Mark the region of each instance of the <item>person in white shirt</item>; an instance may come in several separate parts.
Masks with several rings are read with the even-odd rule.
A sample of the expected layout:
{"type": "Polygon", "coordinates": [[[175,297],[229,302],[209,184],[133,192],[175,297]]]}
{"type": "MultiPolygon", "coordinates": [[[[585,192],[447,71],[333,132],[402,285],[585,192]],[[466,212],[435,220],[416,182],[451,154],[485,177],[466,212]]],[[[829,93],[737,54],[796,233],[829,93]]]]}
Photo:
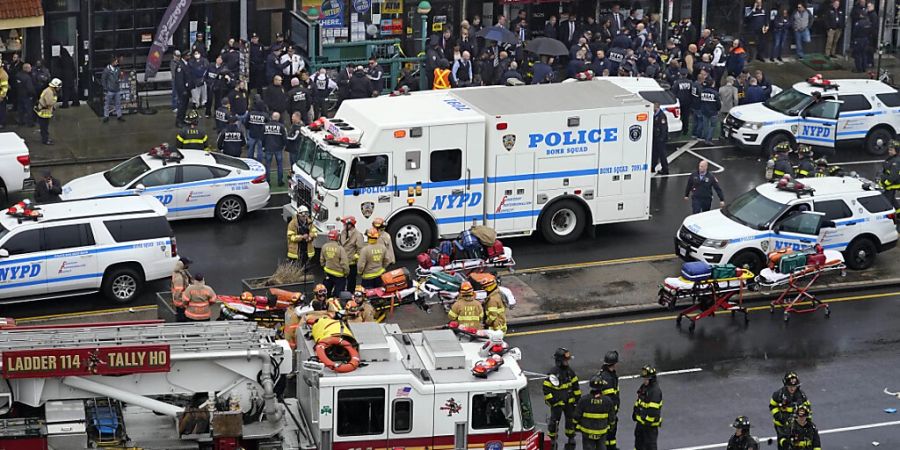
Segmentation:
{"type": "Polygon", "coordinates": [[[289,62],[290,64],[286,65],[283,72],[288,78],[299,74],[305,67],[305,63],[301,57],[296,54],[293,46],[289,46],[286,53],[281,56],[280,62],[283,64],[289,62]]]}

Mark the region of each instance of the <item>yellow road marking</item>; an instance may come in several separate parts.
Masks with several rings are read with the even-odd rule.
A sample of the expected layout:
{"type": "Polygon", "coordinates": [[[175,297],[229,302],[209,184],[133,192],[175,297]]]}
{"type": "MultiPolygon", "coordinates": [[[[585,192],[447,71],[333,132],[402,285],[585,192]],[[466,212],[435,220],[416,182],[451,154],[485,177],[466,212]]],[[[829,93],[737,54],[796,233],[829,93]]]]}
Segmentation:
{"type": "MultiPolygon", "coordinates": [[[[509,333],[505,336],[513,337],[573,331],[588,329],[601,328],[625,325],[639,324],[676,319],[677,315],[666,316],[635,319],[563,327],[509,333]]],[[[886,293],[882,293],[842,297],[835,298],[821,301],[824,303],[836,303],[894,297],[900,296],[900,292],[890,292],[886,293]]],[[[766,311],[770,309],[769,305],[748,307],[748,312],[761,311],[766,311]]],[[[794,304],[796,306],[810,304],[807,302],[794,304]]]]}
{"type": "Polygon", "coordinates": [[[623,258],[607,260],[555,265],[514,270],[516,274],[525,273],[532,273],[548,271],[552,271],[581,268],[598,267],[617,264],[621,264],[641,262],[648,262],[675,259],[674,254],[660,254],[647,256],[623,258]]]}
{"type": "Polygon", "coordinates": [[[141,306],[128,307],[84,312],[80,312],[64,313],[30,317],[16,319],[16,323],[24,323],[48,320],[52,320],[81,317],[87,317],[97,315],[112,314],[116,313],[144,311],[149,310],[156,309],[157,305],[145,305],[141,306]]]}

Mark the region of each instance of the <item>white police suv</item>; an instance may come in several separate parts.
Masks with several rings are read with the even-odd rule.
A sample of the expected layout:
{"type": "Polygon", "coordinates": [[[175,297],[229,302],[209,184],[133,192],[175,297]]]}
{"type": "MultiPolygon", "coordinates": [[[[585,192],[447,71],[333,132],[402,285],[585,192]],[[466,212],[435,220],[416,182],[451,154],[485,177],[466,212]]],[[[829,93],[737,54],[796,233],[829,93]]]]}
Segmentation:
{"type": "Polygon", "coordinates": [[[860,79],[825,80],[818,76],[796,84],[761,103],[742,105],[733,107],[723,122],[723,134],[739,147],[758,150],[763,147],[771,152],[779,142],[805,143],[823,149],[845,144],[862,145],[869,154],[884,155],[890,142],[900,130],[900,92],[881,81],[860,79]]]}
{"type": "Polygon", "coordinates": [[[166,208],[154,197],[133,195],[120,197],[67,201],[33,207],[23,202],[0,212],[0,304],[22,302],[102,291],[111,300],[118,303],[127,303],[139,295],[145,282],[170,277],[177,259],[176,242],[166,217],[166,208]]]}
{"type": "Polygon", "coordinates": [[[235,158],[219,153],[196,150],[163,151],[158,147],[147,153],[136,156],[105,172],[88,175],[71,181],[63,186],[61,196],[64,200],[83,198],[120,196],[138,193],[152,195],[167,207],[169,220],[209,217],[215,217],[225,222],[236,222],[248,212],[263,208],[269,200],[270,191],[263,165],[252,159],[235,158]]]}
{"type": "Polygon", "coordinates": [[[895,247],[898,238],[892,206],[870,181],[853,177],[823,177],[803,179],[802,189],[797,189],[793,183],[785,187],[779,187],[777,183],[764,184],[738,197],[724,208],[688,216],[675,235],[675,252],[680,258],[701,260],[711,263],[729,263],[758,272],[766,261],[766,253],[787,247],[799,249],[818,243],[825,248],[844,252],[847,265],[854,269],[864,269],[870,267],[877,253],[895,247]]]}

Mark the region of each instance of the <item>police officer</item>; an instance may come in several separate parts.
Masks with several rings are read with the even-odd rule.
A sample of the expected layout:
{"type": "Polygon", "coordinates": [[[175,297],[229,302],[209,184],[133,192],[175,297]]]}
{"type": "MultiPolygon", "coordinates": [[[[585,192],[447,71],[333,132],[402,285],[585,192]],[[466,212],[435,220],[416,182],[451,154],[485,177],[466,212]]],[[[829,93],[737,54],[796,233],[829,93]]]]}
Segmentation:
{"type": "Polygon", "coordinates": [[[900,146],[900,141],[893,140],[888,149],[888,157],[883,163],[881,178],[881,185],[884,190],[884,195],[890,202],[895,209],[900,209],[896,195],[898,190],[900,190],[900,156],[898,156],[898,146],[900,146]]]}
{"type": "Polygon", "coordinates": [[[712,136],[716,118],[721,107],[721,100],[717,89],[714,85],[713,80],[706,79],[704,83],[700,96],[700,113],[702,116],[702,135],[701,137],[706,145],[713,145],[712,140],[712,136]]]}
{"type": "Polygon", "coordinates": [[[209,286],[205,285],[203,275],[199,273],[194,274],[192,283],[183,291],[182,298],[183,303],[186,309],[185,312],[186,321],[209,321],[211,316],[210,305],[217,301],[217,295],[209,286]]]}
{"type": "Polygon", "coordinates": [[[271,118],[264,126],[263,144],[264,160],[267,176],[267,182],[270,182],[269,170],[272,159],[274,158],[276,162],[278,180],[277,185],[284,186],[283,155],[287,142],[287,132],[285,127],[281,122],[281,117],[279,112],[276,111],[271,113],[271,118]]]}
{"type": "Polygon", "coordinates": [[[563,414],[565,413],[564,432],[567,437],[566,450],[575,450],[575,441],[574,408],[581,396],[578,377],[568,364],[573,355],[565,348],[558,348],[554,354],[555,365],[543,382],[543,390],[545,402],[550,408],[551,412],[548,424],[548,436],[552,443],[552,449],[556,450],[557,446],[556,439],[558,435],[558,426],[563,414]]]}
{"type": "Polygon", "coordinates": [[[180,128],[184,125],[192,86],[191,76],[187,72],[187,65],[186,60],[189,53],[186,51],[183,57],[177,53],[173,58],[172,67],[172,79],[173,89],[176,99],[176,109],[177,109],[175,126],[180,128]]]}
{"type": "Polygon", "coordinates": [[[635,422],[635,450],[657,450],[658,433],[661,422],[662,393],[657,381],[657,370],[651,366],[647,365],[641,369],[642,384],[637,391],[637,398],[634,404],[632,418],[635,422]]]}
{"type": "Polygon", "coordinates": [[[228,119],[228,125],[219,134],[217,142],[217,148],[225,154],[234,157],[240,157],[244,146],[246,143],[246,139],[243,128],[239,125],[237,116],[233,114],[229,114],[228,119]]]}
{"type": "Polygon", "coordinates": [[[460,284],[459,295],[448,313],[449,320],[458,322],[459,326],[479,330],[483,329],[482,320],[484,313],[483,305],[476,300],[474,288],[469,281],[465,281],[460,284]]]}
{"type": "Polygon", "coordinates": [[[770,181],[782,179],[786,175],[787,175],[794,179],[795,174],[789,158],[789,153],[791,150],[791,144],[787,141],[778,143],[775,147],[775,155],[771,158],[772,176],[770,181]]]}
{"type": "Polygon", "coordinates": [[[245,125],[247,130],[248,152],[248,157],[262,162],[264,158],[263,146],[265,126],[268,114],[266,105],[259,95],[254,95],[250,110],[248,112],[245,121],[245,125]]]}
{"type": "Polygon", "coordinates": [[[386,221],[380,217],[375,217],[372,222],[372,226],[379,232],[379,242],[384,245],[386,252],[386,259],[385,268],[396,262],[394,251],[390,235],[386,229],[386,221]]]}
{"type": "Polygon", "coordinates": [[[215,127],[216,133],[219,133],[226,128],[229,122],[228,118],[231,113],[230,101],[227,97],[223,97],[219,102],[219,105],[216,109],[214,114],[215,122],[215,127]]]}
{"type": "Polygon", "coordinates": [[[788,433],[785,437],[779,439],[779,448],[783,448],[787,450],[821,450],[821,442],[817,428],[811,419],[809,408],[803,405],[800,405],[791,421],[788,433]]]}
{"type": "Polygon", "coordinates": [[[310,78],[310,94],[312,98],[314,113],[314,118],[324,117],[327,111],[326,106],[326,101],[329,95],[337,88],[337,84],[327,74],[326,68],[322,67],[310,78]]]}
{"type": "Polygon", "coordinates": [[[485,323],[488,328],[492,330],[501,331],[505,334],[507,330],[506,302],[498,288],[498,284],[495,276],[491,274],[484,274],[481,287],[487,294],[484,304],[485,314],[485,323]]]}
{"type": "Polygon", "coordinates": [[[198,128],[199,119],[199,115],[196,110],[192,109],[186,113],[185,121],[188,125],[179,131],[176,136],[177,148],[181,149],[204,150],[208,142],[208,138],[207,134],[198,128]]]}
{"type": "Polygon", "coordinates": [[[689,119],[692,114],[692,106],[693,97],[691,93],[693,87],[693,83],[688,77],[688,69],[682,67],[678,72],[678,79],[672,84],[672,91],[679,101],[681,111],[682,133],[687,136],[690,132],[689,123],[689,119]]]}
{"type": "Polygon", "coordinates": [[[309,89],[296,77],[291,79],[291,84],[292,88],[287,92],[288,102],[288,112],[292,114],[298,111],[303,124],[308,124],[309,122],[308,116],[309,112],[309,89]]]}
{"type": "Polygon", "coordinates": [[[366,288],[373,288],[377,287],[381,284],[381,280],[380,276],[384,273],[387,266],[386,248],[379,240],[379,231],[373,227],[366,231],[367,245],[361,249],[359,253],[358,268],[362,279],[361,283],[366,288]]]}
{"type": "Polygon", "coordinates": [[[751,426],[749,418],[745,416],[740,416],[735,419],[732,426],[735,430],[733,434],[728,441],[726,450],[758,450],[759,448],[757,440],[750,434],[750,430],[751,426]]]}
{"type": "Polygon", "coordinates": [[[652,173],[655,169],[658,162],[660,166],[660,170],[656,173],[663,175],[669,175],[667,156],[666,153],[666,142],[668,139],[668,126],[666,114],[660,108],[659,103],[654,103],[653,134],[651,168],[652,173]]]}
{"type": "Polygon", "coordinates": [[[698,170],[691,174],[685,189],[685,200],[691,200],[693,214],[710,210],[712,201],[713,189],[720,200],[720,207],[724,207],[724,196],[721,188],[715,176],[708,172],[708,162],[705,160],[701,160],[698,165],[698,170]]]}
{"type": "Polygon", "coordinates": [[[810,146],[806,144],[800,144],[798,147],[798,155],[799,159],[796,171],[797,178],[813,177],[815,173],[815,165],[812,159],[812,150],[810,146]]]}
{"type": "Polygon", "coordinates": [[[340,234],[339,241],[344,249],[348,257],[349,271],[347,276],[348,286],[355,286],[358,272],[357,267],[357,263],[359,259],[359,254],[364,245],[364,240],[362,234],[356,229],[356,220],[354,216],[347,216],[340,219],[343,225],[343,228],[340,234]]]}
{"type": "Polygon", "coordinates": [[[617,415],[620,407],[619,384],[619,378],[616,371],[616,367],[619,360],[619,355],[617,351],[608,351],[604,357],[604,361],[598,375],[602,377],[606,383],[603,392],[603,396],[608,396],[614,401],[614,408],[609,419],[609,430],[606,436],[606,450],[617,450],[617,439],[616,439],[618,420],[617,415]]]}
{"type": "Polygon", "coordinates": [[[177,322],[186,322],[183,293],[191,283],[191,277],[188,270],[192,261],[188,258],[183,256],[176,263],[175,268],[171,277],[171,289],[173,305],[175,309],[176,317],[177,322]]]}
{"type": "Polygon", "coordinates": [[[581,398],[576,405],[573,421],[578,431],[582,433],[582,450],[606,450],[606,435],[609,430],[609,417],[614,414],[614,403],[612,399],[603,393],[608,387],[607,383],[600,375],[596,375],[589,381],[590,395],[581,398]]]}
{"type": "Polygon", "coordinates": [[[811,405],[805,394],[800,388],[801,383],[796,373],[792,372],[788,372],[783,379],[783,387],[773,393],[770,403],[770,408],[777,437],[779,450],[787,450],[791,448],[783,443],[785,438],[790,435],[791,417],[796,412],[798,407],[802,406],[806,408],[807,414],[811,411],[811,405]]]}
{"type": "Polygon", "coordinates": [[[265,84],[265,68],[266,56],[265,47],[259,41],[259,37],[257,33],[252,33],[249,45],[250,79],[250,89],[256,89],[259,93],[265,84]]]}
{"type": "Polygon", "coordinates": [[[287,230],[287,256],[288,260],[295,263],[299,262],[302,267],[306,267],[309,259],[313,257],[315,252],[314,246],[310,244],[316,238],[316,232],[309,214],[309,209],[305,206],[300,206],[297,212],[289,223],[287,230]]]}
{"type": "Polygon", "coordinates": [[[323,245],[320,251],[320,264],[325,274],[325,278],[324,283],[328,291],[329,295],[344,291],[346,287],[346,276],[349,271],[349,265],[348,258],[344,249],[339,242],[339,230],[329,230],[328,235],[329,241],[323,245]]]}

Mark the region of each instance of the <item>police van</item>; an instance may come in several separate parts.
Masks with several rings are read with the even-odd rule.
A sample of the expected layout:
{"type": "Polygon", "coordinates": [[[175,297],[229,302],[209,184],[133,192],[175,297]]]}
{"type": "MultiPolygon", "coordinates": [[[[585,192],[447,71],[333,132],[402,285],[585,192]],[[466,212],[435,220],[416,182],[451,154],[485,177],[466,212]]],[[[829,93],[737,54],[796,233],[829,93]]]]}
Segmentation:
{"type": "Polygon", "coordinates": [[[176,242],[166,217],[166,209],[155,197],[133,196],[70,201],[34,206],[24,202],[0,212],[0,303],[13,303],[91,293],[100,291],[114,303],[127,303],[137,298],[146,282],[169,277],[177,261],[176,242]]]}
{"type": "Polygon", "coordinates": [[[510,87],[500,86],[450,90],[440,93],[344,101],[335,119],[319,119],[302,131],[299,161],[293,168],[289,202],[282,211],[287,221],[300,205],[309,205],[319,230],[339,229],[338,217],[353,215],[361,222],[356,226],[364,229],[374,216],[386,218],[397,257],[409,257],[425,250],[435,239],[455,237],[475,221],[494,227],[500,236],[525,236],[539,230],[550,243],[575,241],[587,225],[649,219],[652,108],[649,102],[608,82],[593,82],[510,87]]]}
{"type": "Polygon", "coordinates": [[[815,146],[819,151],[832,149],[837,145],[851,144],[862,145],[868,153],[875,155],[885,155],[888,146],[900,129],[900,92],[881,81],[861,79],[827,80],[817,76],[795,84],[790,88],[775,95],[765,102],[735,106],[726,117],[723,124],[723,135],[739,147],[758,150],[764,148],[771,153],[780,142],[802,143],[815,146]]]}
{"type": "Polygon", "coordinates": [[[818,243],[825,248],[844,252],[847,265],[854,269],[865,269],[872,265],[876,254],[894,247],[898,238],[894,221],[895,213],[892,206],[871,181],[853,177],[823,177],[803,179],[800,185],[793,182],[781,187],[777,182],[761,185],[737,198],[724,208],[692,215],[686,218],[675,236],[675,255],[687,260],[694,259],[714,264],[729,263],[758,272],[765,262],[767,253],[784,248],[802,249],[818,243]]]}

